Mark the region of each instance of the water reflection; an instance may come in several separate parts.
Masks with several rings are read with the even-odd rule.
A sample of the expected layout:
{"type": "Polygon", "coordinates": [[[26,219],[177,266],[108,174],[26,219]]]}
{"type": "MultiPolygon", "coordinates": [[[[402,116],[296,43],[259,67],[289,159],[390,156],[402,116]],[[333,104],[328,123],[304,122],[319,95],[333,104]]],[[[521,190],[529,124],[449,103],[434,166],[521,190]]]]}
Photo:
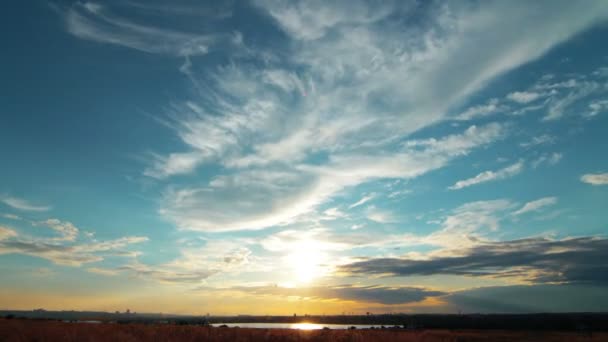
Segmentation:
{"type": "Polygon", "coordinates": [[[211,325],[215,327],[225,326],[230,327],[253,328],[262,328],[271,329],[275,328],[282,329],[313,330],[317,330],[325,328],[334,329],[348,329],[354,327],[357,329],[368,329],[374,327],[379,328],[379,326],[374,325],[330,324],[322,324],[302,322],[303,323],[215,323],[211,325]]]}
{"type": "Polygon", "coordinates": [[[290,324],[290,329],[309,330],[315,330],[322,329],[323,327],[323,325],[311,323],[296,323],[294,324],[290,324]]]}

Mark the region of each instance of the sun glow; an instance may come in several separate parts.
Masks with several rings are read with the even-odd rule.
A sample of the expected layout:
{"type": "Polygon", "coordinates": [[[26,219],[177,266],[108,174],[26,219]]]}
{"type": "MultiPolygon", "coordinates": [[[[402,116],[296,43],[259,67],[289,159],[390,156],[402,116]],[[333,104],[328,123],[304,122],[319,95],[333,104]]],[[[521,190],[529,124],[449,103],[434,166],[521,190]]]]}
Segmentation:
{"type": "Polygon", "coordinates": [[[305,240],[294,244],[294,251],[287,256],[287,263],[292,272],[294,279],[292,279],[298,283],[309,283],[323,276],[327,271],[327,267],[326,263],[328,259],[328,255],[320,247],[321,243],[311,240],[305,240]]]}

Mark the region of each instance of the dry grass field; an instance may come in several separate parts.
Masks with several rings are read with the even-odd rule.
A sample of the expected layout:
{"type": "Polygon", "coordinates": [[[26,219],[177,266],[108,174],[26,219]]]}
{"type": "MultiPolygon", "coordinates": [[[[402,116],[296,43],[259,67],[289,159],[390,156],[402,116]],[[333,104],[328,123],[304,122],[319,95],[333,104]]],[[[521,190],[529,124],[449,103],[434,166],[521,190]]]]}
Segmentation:
{"type": "Polygon", "coordinates": [[[192,326],[125,324],[105,324],[66,323],[55,321],[6,319],[0,319],[0,342],[33,341],[77,341],[81,342],[106,341],[259,341],[380,341],[384,342],[399,341],[423,341],[427,342],[440,341],[608,341],[608,333],[595,333],[591,336],[577,333],[561,332],[476,331],[468,330],[458,331],[436,330],[417,331],[393,330],[318,330],[312,331],[277,329],[215,328],[192,326]]]}

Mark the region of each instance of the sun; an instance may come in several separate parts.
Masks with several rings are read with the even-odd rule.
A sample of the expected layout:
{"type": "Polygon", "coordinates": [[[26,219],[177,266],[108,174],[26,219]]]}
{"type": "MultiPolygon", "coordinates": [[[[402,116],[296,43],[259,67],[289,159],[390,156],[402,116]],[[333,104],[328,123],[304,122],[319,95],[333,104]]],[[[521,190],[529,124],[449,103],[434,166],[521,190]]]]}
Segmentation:
{"type": "Polygon", "coordinates": [[[291,271],[295,282],[302,284],[308,284],[321,277],[326,273],[326,264],[328,257],[326,253],[320,248],[318,242],[310,240],[304,240],[293,245],[294,249],[287,257],[287,264],[291,271]]]}

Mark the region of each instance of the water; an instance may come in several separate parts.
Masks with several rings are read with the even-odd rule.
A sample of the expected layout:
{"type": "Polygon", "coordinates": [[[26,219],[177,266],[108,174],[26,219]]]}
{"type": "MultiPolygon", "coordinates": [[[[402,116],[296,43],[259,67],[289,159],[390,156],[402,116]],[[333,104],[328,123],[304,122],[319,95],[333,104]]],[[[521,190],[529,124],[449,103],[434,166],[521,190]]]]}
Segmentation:
{"type": "Polygon", "coordinates": [[[375,325],[360,325],[338,324],[327,324],[305,323],[216,323],[211,325],[214,327],[218,327],[222,325],[225,325],[229,327],[254,328],[279,329],[287,329],[310,330],[317,330],[322,329],[326,327],[330,329],[347,329],[353,326],[359,329],[368,329],[373,327],[378,328],[381,326],[375,325]]]}

